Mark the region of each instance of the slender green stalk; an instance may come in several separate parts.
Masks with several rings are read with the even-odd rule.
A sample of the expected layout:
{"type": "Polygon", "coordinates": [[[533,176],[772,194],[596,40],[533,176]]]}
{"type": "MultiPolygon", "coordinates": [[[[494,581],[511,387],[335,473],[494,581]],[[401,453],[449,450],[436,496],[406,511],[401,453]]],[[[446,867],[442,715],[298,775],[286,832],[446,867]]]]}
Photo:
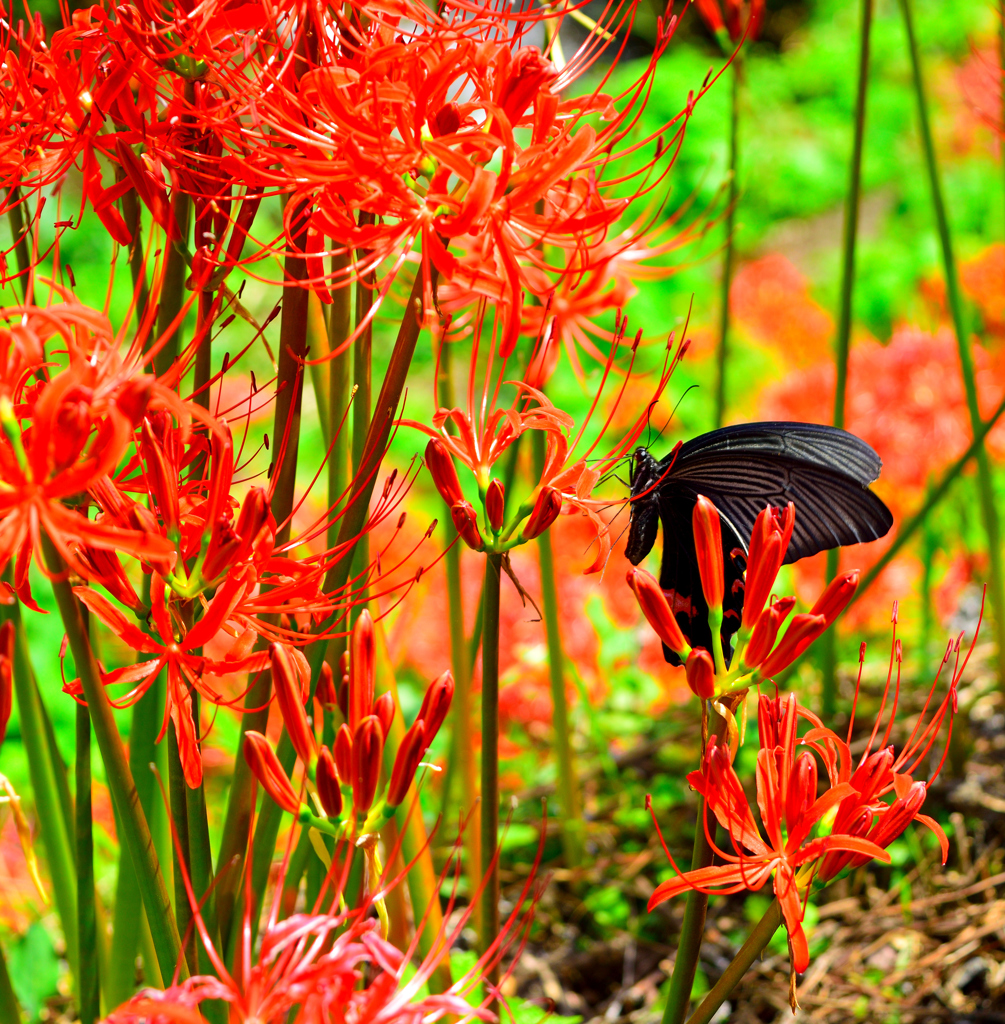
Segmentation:
{"type": "Polygon", "coordinates": [[[29,773],[41,836],[52,881],[54,898],[67,946],[67,957],[76,987],[79,976],[77,905],[77,886],[74,851],[57,781],[55,759],[49,746],[43,719],[44,711],[40,693],[34,683],[26,636],[20,616],[20,605],[16,603],[2,608],[3,618],[13,618],[15,624],[14,683],[22,738],[28,762],[29,773]]]}
{"type": "MultiPolygon", "coordinates": [[[[704,930],[707,908],[708,894],[691,889],[688,894],[666,1003],[661,1024],[681,1024],[684,1020],[689,1006],[704,930]]],[[[712,864],[713,852],[706,833],[706,819],[710,830],[716,828],[716,819],[708,814],[705,799],[700,797],[696,820],[694,842],[690,870],[694,871],[712,864]]],[[[726,721],[712,709],[710,716],[715,735],[720,739],[725,733],[726,721]]]]}
{"type": "Polygon", "coordinates": [[[120,840],[128,846],[138,877],[162,977],[171,977],[177,964],[180,978],[187,977],[184,961],[179,964],[180,940],[170,898],[161,873],[147,821],[142,809],[121,738],[91,649],[79,604],[66,577],[66,568],[52,542],[43,535],[43,544],[49,569],[53,575],[52,586],[91,717],[97,742],[105,767],[109,788],[119,813],[121,826],[120,840]]]}
{"type": "MultiPolygon", "coordinates": [[[[112,936],[111,967],[104,989],[109,1006],[115,1007],[130,998],[134,992],[136,969],[135,962],[143,928],[143,907],[138,878],[128,849],[123,845],[120,850],[112,936]]],[[[160,692],[163,688],[163,676],[159,675],[154,684],[133,707],[129,740],[129,762],[140,802],[148,821],[153,822],[155,777],[149,767],[155,756],[155,739],[159,729],[159,714],[160,692]]]]}
{"type": "MultiPolygon", "coordinates": [[[[914,88],[918,107],[919,123],[943,260],[948,303],[956,336],[973,437],[977,437],[982,425],[968,328],[952,243],[930,123],[919,52],[915,34],[910,0],[900,0],[910,55],[914,88]]],[[[990,569],[990,596],[998,653],[998,685],[1005,690],[1005,591],[998,516],[995,501],[990,465],[986,449],[981,442],[976,451],[979,497],[989,553],[990,569]]]]}
{"type": "Polygon", "coordinates": [[[2,948],[0,948],[0,1024],[23,1024],[24,1017],[12,985],[2,948]]]}
{"type": "MultiPolygon", "coordinates": [[[[133,287],[136,298],[135,316],[138,324],[143,322],[149,303],[149,289],[147,281],[142,235],[142,223],[140,206],[135,189],[130,189],[120,197],[121,210],[124,222],[132,237],[128,252],[129,263],[133,287]]],[[[125,172],[120,165],[116,165],[116,181],[122,181],[125,177],[125,172]]]]}
{"type": "MultiPolygon", "coordinates": [[[[438,966],[429,980],[430,990],[441,994],[451,987],[452,981],[448,951],[443,944],[443,918],[439,894],[439,879],[433,864],[428,834],[424,825],[417,784],[413,782],[398,812],[402,855],[405,862],[411,865],[407,878],[416,928],[426,917],[426,923],[418,935],[418,952],[422,958],[439,955],[438,966]]],[[[389,691],[394,698],[396,711],[384,752],[385,771],[390,776],[396,753],[405,735],[405,727],[393,667],[390,661],[383,630],[377,629],[376,686],[378,695],[389,691]]]]}
{"type": "MultiPolygon", "coordinates": [[[[873,0],[861,0],[861,24],[852,154],[849,175],[849,184],[845,199],[843,230],[842,263],[836,347],[836,382],[833,422],[836,427],[844,428],[846,418],[847,386],[852,320],[856,248],[861,192],[861,177],[868,84],[873,0]]],[[[836,631],[828,630],[822,638],[823,669],[822,708],[824,717],[829,719],[836,710],[836,631]]],[[[833,549],[827,553],[826,579],[828,583],[837,575],[839,550],[833,549]]]]}
{"type": "Polygon", "coordinates": [[[187,789],[174,727],[169,727],[167,735],[168,755],[168,787],[171,817],[173,825],[174,903],[178,930],[183,939],[188,931],[189,937],[184,950],[191,972],[196,972],[193,936],[189,930],[192,916],[184,879],[186,874],[191,875],[191,865],[188,828],[187,789]]]}
{"type": "MultiPolygon", "coordinates": [[[[341,353],[332,357],[327,364],[328,374],[328,442],[331,447],[328,464],[328,503],[331,511],[342,504],[342,497],[348,490],[350,479],[349,433],[347,412],[350,399],[350,372],[351,352],[347,346],[341,353]]],[[[328,343],[330,352],[340,348],[349,336],[351,327],[352,290],[348,284],[333,292],[328,321],[328,343]]],[[[332,274],[343,274],[350,263],[348,254],[332,257],[332,274]]],[[[333,520],[329,528],[327,544],[332,547],[336,542],[339,522],[333,520]]]]}
{"type": "Polygon", "coordinates": [[[738,136],[740,91],[742,72],[741,55],[738,51],[732,59],[729,152],[729,190],[725,224],[726,238],[721,285],[721,302],[719,332],[716,358],[717,372],[715,416],[715,427],[721,427],[724,421],[726,404],[726,379],[728,356],[728,338],[730,322],[730,294],[734,268],[735,246],[735,217],[738,200],[738,136]]]}
{"type": "MultiPolygon", "coordinates": [[[[196,898],[202,905],[201,914],[208,933],[215,943],[218,939],[214,892],[210,890],[213,877],[212,857],[205,792],[205,778],[199,786],[186,792],[187,829],[191,883],[196,898]]],[[[195,933],[193,939],[196,961],[199,973],[206,974],[212,973],[212,968],[204,946],[195,933]]],[[[200,720],[200,697],[198,693],[192,693],[192,711],[197,731],[201,733],[200,720]]],[[[218,1008],[221,1004],[212,1004],[218,1008]]]]}
{"type": "Polygon", "coordinates": [[[776,898],[753,929],[748,938],[718,981],[705,997],[695,1012],[688,1020],[686,1024],[707,1024],[769,942],[782,922],[782,910],[776,898]]]}
{"type": "MultiPolygon", "coordinates": [[[[537,538],[541,573],[542,605],[547,641],[551,690],[553,705],[553,722],[558,770],[558,791],[561,816],[563,847],[566,862],[569,867],[578,866],[582,859],[583,839],[578,787],[573,760],[565,680],[565,658],[561,640],[553,547],[550,529],[537,538]]],[[[545,434],[541,431],[532,431],[535,480],[543,472],[545,456],[545,434]]]]}
{"type": "MultiPolygon", "coordinates": [[[[179,189],[175,189],[174,206],[177,236],[166,242],[168,248],[167,261],[161,289],[157,325],[157,339],[167,335],[172,323],[182,310],[186,297],[185,282],[189,273],[186,259],[192,200],[179,189]]],[[[180,321],[171,332],[166,343],[161,347],[154,359],[154,366],[158,375],[163,375],[171,368],[181,350],[182,336],[182,325],[180,321]]]]}
{"type": "MultiPolygon", "coordinates": [[[[464,830],[465,870],[470,893],[476,892],[481,879],[481,855],[477,771],[475,754],[472,742],[473,708],[471,657],[465,635],[461,564],[462,547],[452,521],[450,508],[444,503],[444,535],[451,659],[451,666],[455,682],[455,691],[451,715],[451,754],[444,786],[443,804],[444,816],[449,813],[450,795],[455,774],[460,776],[462,820],[469,822],[464,830]]],[[[454,404],[452,380],[452,345],[443,342],[440,347],[439,378],[437,382],[438,404],[441,409],[451,409],[454,404]]],[[[477,932],[481,934],[481,908],[479,904],[474,911],[472,923],[477,932]]]]}
{"type": "Polygon", "coordinates": [[[29,236],[24,218],[19,189],[15,186],[8,191],[8,201],[10,205],[8,216],[12,237],[15,243],[15,255],[25,304],[34,304],[34,292],[32,279],[30,271],[31,265],[31,255],[28,244],[29,236]]]}
{"type": "MultiPolygon", "coordinates": [[[[69,786],[67,767],[58,746],[52,721],[41,695],[33,668],[29,663],[31,683],[37,694],[38,704],[45,734],[67,835],[71,835],[74,830],[74,803],[69,786]]],[[[23,632],[25,627],[23,621],[19,620],[16,628],[23,632]]],[[[25,633],[24,642],[27,650],[27,637],[25,633]]]]}
{"type": "Polygon", "coordinates": [[[94,879],[91,783],[91,723],[87,707],[77,704],[76,709],[76,743],[75,776],[76,785],[75,824],[78,919],[78,944],[80,960],[79,995],[79,1019],[82,1024],[92,1024],[100,1018],[100,993],[97,928],[94,879]]]}
{"type": "MultiPolygon", "coordinates": [[[[502,555],[490,552],[486,557],[484,592],[484,622],[482,638],[482,683],[481,808],[481,845],[483,872],[486,876],[482,896],[482,925],[481,942],[483,953],[491,947],[499,934],[499,882],[498,863],[493,863],[497,854],[499,806],[498,763],[498,733],[500,596],[502,555]]],[[[494,985],[498,980],[498,967],[488,978],[494,985]]]]}
{"type": "MultiPolygon", "coordinates": [[[[355,322],[357,333],[353,348],[353,383],[355,392],[352,407],[352,438],[351,449],[353,474],[358,477],[362,468],[371,415],[372,389],[372,322],[362,325],[372,309],[373,301],[374,275],[365,275],[357,284],[355,291],[356,309],[355,322]]],[[[357,540],[354,551],[353,574],[358,577],[365,572],[369,562],[369,537],[364,534],[357,540]]],[[[353,619],[360,613],[366,599],[365,589],[357,594],[358,603],[352,610],[353,619]]],[[[359,218],[361,225],[373,222],[373,215],[360,211],[359,218]]],[[[357,250],[357,259],[365,259],[368,255],[365,250],[357,250]]]]}

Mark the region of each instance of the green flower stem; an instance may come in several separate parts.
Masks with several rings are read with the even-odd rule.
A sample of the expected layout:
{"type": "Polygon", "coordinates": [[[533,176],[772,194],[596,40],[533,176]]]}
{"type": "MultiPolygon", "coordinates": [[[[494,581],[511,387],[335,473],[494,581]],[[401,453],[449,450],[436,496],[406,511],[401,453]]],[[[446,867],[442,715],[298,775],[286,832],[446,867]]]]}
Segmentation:
{"type": "MultiPolygon", "coordinates": [[[[707,894],[691,889],[687,896],[684,915],[662,1024],[681,1024],[684,1020],[689,1006],[704,930],[708,899],[707,894]]],[[[706,834],[706,802],[700,797],[695,827],[695,835],[690,870],[694,871],[712,865],[713,853],[706,834]]],[[[726,721],[715,711],[710,708],[710,719],[714,734],[720,740],[726,733],[726,721]]],[[[714,829],[716,824],[714,816],[708,819],[708,829],[714,829]]]]}
{"type": "MultiPolygon", "coordinates": [[[[438,964],[429,980],[430,991],[438,994],[447,991],[452,985],[449,952],[443,945],[444,924],[439,894],[439,878],[434,867],[428,834],[424,824],[418,786],[414,780],[396,815],[389,811],[387,817],[394,816],[400,829],[401,852],[405,863],[412,865],[406,877],[417,929],[425,916],[425,925],[418,934],[418,952],[423,961],[432,956],[439,956],[438,964]]],[[[406,729],[403,717],[393,668],[388,652],[383,629],[377,626],[376,687],[378,695],[389,691],[394,698],[396,711],[383,752],[385,773],[390,777],[396,754],[404,738],[406,729]]]]}
{"type": "MultiPolygon", "coordinates": [[[[217,925],[215,907],[215,894],[211,889],[213,874],[212,857],[205,792],[205,778],[196,789],[187,789],[186,797],[187,825],[191,882],[196,899],[201,903],[201,914],[208,933],[214,942],[218,942],[217,925]]],[[[199,974],[212,974],[212,967],[205,949],[197,934],[193,933],[193,939],[199,974]]],[[[192,709],[197,731],[201,733],[200,722],[200,697],[198,693],[192,693],[192,709]]],[[[204,1014],[207,1007],[223,1008],[218,1002],[204,1005],[204,1014]]]]}
{"type": "MultiPolygon", "coordinates": [[[[481,899],[483,927],[480,938],[483,953],[491,947],[499,934],[499,880],[498,863],[493,863],[497,853],[499,805],[498,762],[498,733],[500,597],[502,555],[489,552],[486,556],[484,592],[484,621],[482,638],[481,793],[481,847],[483,871],[486,875],[481,899]]],[[[489,973],[488,982],[497,984],[499,972],[497,966],[489,973]]]]}
{"type": "MultiPolygon", "coordinates": [[[[272,451],[277,458],[285,440],[286,448],[281,463],[270,470],[277,475],[270,509],[278,525],[276,546],[284,544],[290,536],[299,443],[303,385],[303,367],[307,344],[309,290],[298,285],[308,277],[306,260],[292,251],[286,255],[284,267],[285,287],[281,314],[276,403],[272,436],[272,451]]],[[[216,866],[217,875],[224,873],[216,889],[216,910],[222,946],[225,950],[233,947],[235,909],[242,901],[240,890],[243,862],[253,810],[252,793],[254,778],[243,757],[243,739],[247,731],[265,731],[271,692],[271,673],[264,669],[254,681],[246,696],[224,826],[216,866]]],[[[293,225],[299,225],[292,241],[292,248],[303,252],[306,246],[306,210],[302,207],[293,213],[293,225]]]]}
{"type": "Polygon", "coordinates": [[[43,535],[43,545],[49,569],[54,576],[52,586],[91,717],[97,742],[104,762],[109,788],[119,813],[122,830],[120,839],[129,849],[136,869],[162,976],[170,979],[178,963],[180,978],[187,976],[184,961],[179,965],[180,940],[167,889],[162,876],[149,829],[136,789],[123,744],[89,644],[80,607],[65,576],[66,568],[49,538],[43,535]]]}
{"type": "MultiPolygon", "coordinates": [[[[50,758],[52,764],[67,836],[73,834],[75,817],[73,796],[70,791],[67,767],[58,746],[52,721],[41,695],[33,668],[29,663],[31,683],[38,695],[38,705],[40,710],[50,758]]],[[[24,622],[19,620],[17,626],[17,630],[24,631],[24,622]]],[[[26,633],[24,641],[27,650],[27,638],[26,633]]]]}
{"type": "Polygon", "coordinates": [[[782,910],[776,898],[753,929],[748,938],[714,987],[710,990],[694,1013],[688,1019],[687,1024],[707,1024],[769,942],[782,922],[782,910]]]}
{"type": "Polygon", "coordinates": [[[53,893],[67,947],[67,958],[76,988],[79,982],[78,928],[77,919],[77,884],[72,832],[66,816],[57,781],[56,753],[49,744],[44,722],[45,713],[40,694],[34,680],[25,632],[21,620],[19,603],[1,608],[3,616],[15,621],[14,683],[21,731],[40,830],[53,887],[53,893]]]}
{"type": "Polygon", "coordinates": [[[11,982],[2,948],[0,948],[0,1024],[23,1024],[24,1017],[11,982]]]}
{"type": "MultiPolygon", "coordinates": [[[[558,770],[558,787],[564,855],[568,867],[577,867],[582,859],[583,837],[578,788],[573,759],[565,679],[565,658],[561,639],[554,556],[550,530],[545,530],[537,539],[541,576],[542,607],[547,641],[551,690],[553,705],[553,723],[558,770]]],[[[534,479],[540,479],[545,461],[545,436],[543,431],[532,431],[534,479]]]]}
{"type": "Polygon", "coordinates": [[[167,730],[168,764],[168,789],[174,841],[172,845],[173,853],[174,906],[178,930],[183,939],[188,935],[185,951],[190,971],[196,972],[194,936],[190,929],[192,915],[184,880],[186,874],[191,876],[191,862],[189,844],[187,799],[187,787],[181,762],[177,738],[172,723],[167,730]]]}
{"type": "Polygon", "coordinates": [[[18,186],[13,186],[8,193],[9,206],[8,217],[12,238],[15,243],[15,254],[24,302],[30,305],[34,305],[34,292],[29,271],[31,266],[31,254],[28,243],[30,237],[27,230],[18,186]]]}
{"type": "MultiPolygon", "coordinates": [[[[943,259],[948,303],[955,331],[972,432],[976,440],[982,425],[968,329],[933,140],[910,0],[900,0],[910,55],[914,88],[918,107],[919,124],[943,259]]],[[[998,515],[995,504],[990,465],[986,449],[981,442],[976,451],[979,498],[988,546],[990,565],[990,596],[998,653],[998,674],[1000,687],[1005,689],[1005,595],[998,515]]]]}
{"type": "Polygon", "coordinates": [[[725,224],[726,238],[721,285],[721,302],[719,332],[716,357],[717,373],[715,415],[715,427],[721,427],[724,421],[726,404],[726,378],[728,355],[728,339],[730,320],[729,302],[734,269],[735,245],[735,216],[739,193],[737,177],[739,156],[738,147],[738,133],[741,77],[742,73],[741,55],[738,51],[733,57],[731,69],[731,89],[729,151],[729,188],[725,224]]]}
{"type": "MultiPolygon", "coordinates": [[[[451,716],[451,750],[443,790],[443,818],[449,814],[451,792],[455,775],[460,775],[462,820],[468,821],[463,834],[465,856],[465,871],[471,893],[476,892],[481,879],[481,857],[477,769],[472,737],[473,694],[471,689],[472,659],[465,636],[461,562],[462,544],[452,523],[450,508],[444,503],[444,533],[451,659],[451,666],[455,682],[455,691],[451,716]]],[[[437,384],[439,408],[448,409],[454,406],[452,379],[452,347],[448,342],[440,345],[439,377],[437,384]]],[[[479,904],[474,910],[472,925],[481,934],[481,908],[479,904]]]]}
{"type": "Polygon", "coordinates": [[[80,961],[79,988],[79,1019],[82,1024],[93,1024],[101,1017],[97,927],[94,882],[92,805],[91,796],[91,723],[87,707],[79,704],[76,707],[76,745],[75,772],[76,790],[75,823],[78,919],[78,944],[80,961]]]}
{"type": "MultiPolygon", "coordinates": [[[[111,968],[103,987],[109,1007],[115,1007],[129,999],[135,990],[135,961],[141,938],[143,921],[143,908],[138,879],[128,849],[123,845],[120,850],[112,935],[111,968]]],[[[155,756],[155,740],[160,724],[158,712],[159,694],[163,687],[163,677],[159,674],[154,684],[133,707],[129,749],[129,762],[140,802],[148,821],[153,821],[154,776],[149,767],[155,756]]]]}
{"type": "MultiPolygon", "coordinates": [[[[149,289],[146,276],[145,257],[142,241],[142,223],[140,206],[135,189],[130,187],[121,197],[120,202],[123,219],[132,238],[128,253],[131,277],[136,301],[135,315],[138,325],[143,322],[149,303],[149,289]]],[[[116,164],[116,182],[124,180],[126,176],[122,166],[116,164]]]]}
{"type": "MultiPolygon", "coordinates": [[[[347,345],[343,351],[332,357],[327,364],[328,374],[328,431],[326,439],[329,445],[336,439],[330,450],[328,465],[328,503],[331,510],[341,507],[350,484],[350,464],[348,410],[351,393],[350,376],[351,352],[347,345]]],[[[344,345],[350,334],[351,323],[352,291],[348,284],[333,292],[328,319],[328,340],[329,352],[336,351],[344,345]]],[[[332,274],[343,274],[347,269],[351,260],[348,254],[332,257],[332,274]]],[[[337,520],[332,519],[328,532],[327,542],[330,548],[336,543],[339,528],[337,520]]]]}
{"type": "MultiPolygon", "coordinates": [[[[372,321],[363,326],[364,321],[371,311],[373,302],[374,276],[369,274],[357,282],[355,290],[355,324],[357,333],[353,345],[353,376],[354,396],[352,402],[352,432],[351,453],[353,478],[358,478],[363,465],[371,417],[372,389],[372,321]]],[[[363,533],[354,546],[353,575],[357,577],[365,575],[369,561],[369,537],[363,533]]],[[[366,588],[357,593],[358,602],[352,610],[353,621],[362,608],[366,598],[366,588]]],[[[360,226],[373,223],[373,215],[361,210],[359,216],[360,226]]],[[[357,258],[363,260],[369,254],[364,250],[357,250],[357,258]]],[[[408,316],[407,308],[403,316],[408,316]]]]}
{"type": "MultiPolygon", "coordinates": [[[[873,0],[861,0],[861,25],[852,153],[844,211],[841,278],[836,347],[836,384],[833,424],[841,429],[845,426],[846,412],[848,367],[852,322],[856,248],[861,192],[861,177],[868,84],[873,0]]],[[[823,673],[822,708],[826,720],[836,711],[836,631],[828,630],[822,638],[823,673]]],[[[837,575],[839,550],[833,549],[827,553],[826,578],[828,584],[837,575]]]]}
{"type": "MultiPolygon", "coordinates": [[[[185,282],[189,274],[187,248],[190,224],[191,199],[177,187],[174,191],[173,202],[177,236],[167,241],[167,260],[161,291],[155,340],[162,338],[171,330],[171,325],[180,314],[186,300],[185,282]]],[[[183,332],[180,321],[154,358],[154,367],[158,376],[165,374],[173,365],[181,348],[183,332]]],[[[186,92],[191,88],[191,84],[186,82],[186,92]]]]}

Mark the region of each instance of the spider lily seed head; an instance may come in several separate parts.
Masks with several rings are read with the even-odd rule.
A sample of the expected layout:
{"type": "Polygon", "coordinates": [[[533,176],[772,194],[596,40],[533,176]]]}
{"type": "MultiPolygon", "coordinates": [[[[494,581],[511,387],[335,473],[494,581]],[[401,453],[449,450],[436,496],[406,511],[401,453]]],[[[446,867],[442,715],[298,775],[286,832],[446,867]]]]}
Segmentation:
{"type": "Polygon", "coordinates": [[[719,609],[722,605],[724,593],[724,572],[720,520],[719,514],[713,503],[703,495],[699,495],[692,514],[692,523],[699,570],[704,596],[710,609],[719,609]]]}

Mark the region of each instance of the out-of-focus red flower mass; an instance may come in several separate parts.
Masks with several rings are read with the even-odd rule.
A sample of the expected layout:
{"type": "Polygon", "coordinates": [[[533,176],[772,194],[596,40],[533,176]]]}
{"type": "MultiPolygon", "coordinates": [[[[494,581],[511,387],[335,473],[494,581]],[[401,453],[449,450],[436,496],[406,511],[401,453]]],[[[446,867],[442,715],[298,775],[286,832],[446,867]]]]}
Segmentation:
{"type": "MultiPolygon", "coordinates": [[[[955,339],[947,327],[933,334],[908,324],[897,329],[887,346],[871,338],[855,343],[850,353],[847,428],[871,444],[883,460],[883,471],[875,487],[899,520],[912,513],[922,502],[926,485],[964,452],[970,441],[970,428],[955,339]]],[[[779,383],[769,386],[761,396],[760,413],[764,418],[819,422],[822,410],[832,409],[835,383],[835,367],[828,361],[794,371],[779,383]]],[[[891,601],[911,587],[918,572],[918,561],[911,555],[898,556],[868,593],[850,612],[848,625],[853,627],[887,614],[891,601]]],[[[982,413],[986,416],[1001,399],[1004,385],[998,357],[975,345],[974,354],[982,413]]],[[[841,551],[841,567],[869,567],[892,542],[892,537],[841,551]]],[[[800,596],[815,592],[823,573],[823,555],[797,563],[796,576],[800,596]]],[[[998,458],[1005,452],[1005,426],[1000,424],[989,434],[989,450],[998,458]]]]}

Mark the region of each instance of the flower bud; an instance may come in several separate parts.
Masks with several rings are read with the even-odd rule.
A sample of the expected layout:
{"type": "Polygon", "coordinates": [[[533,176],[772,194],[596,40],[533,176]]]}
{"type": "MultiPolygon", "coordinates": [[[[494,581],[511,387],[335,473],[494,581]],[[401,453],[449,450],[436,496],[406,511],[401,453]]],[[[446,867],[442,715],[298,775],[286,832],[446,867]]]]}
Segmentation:
{"type": "Polygon", "coordinates": [[[818,772],[815,757],[808,751],[803,751],[796,758],[792,768],[786,797],[785,812],[787,830],[790,835],[817,797],[818,772]]]}
{"type": "Polygon", "coordinates": [[[352,752],[353,744],[352,735],[347,724],[343,723],[337,732],[334,744],[333,755],[339,777],[344,780],[350,780],[352,772],[352,752]]]}
{"type": "Polygon", "coordinates": [[[744,663],[748,668],[754,668],[766,659],[773,646],[782,623],[796,604],[795,597],[785,597],[773,602],[770,606],[762,611],[754,625],[749,642],[742,655],[744,663]]]}
{"type": "Polygon", "coordinates": [[[635,596],[646,619],[665,645],[685,660],[690,647],[673,613],[665,594],[655,578],[645,570],[633,568],[628,571],[626,579],[635,596]]]}
{"type": "Polygon", "coordinates": [[[492,528],[496,532],[501,530],[504,522],[505,510],[505,495],[503,483],[493,477],[487,488],[484,504],[487,518],[492,528]]]}
{"type": "Polygon", "coordinates": [[[441,496],[448,506],[452,506],[463,500],[463,495],[453,460],[446,445],[438,438],[430,438],[425,451],[425,462],[433,482],[441,496]]]}
{"type": "Polygon", "coordinates": [[[361,720],[356,728],[352,741],[351,778],[354,811],[358,816],[368,812],[373,803],[380,775],[384,739],[378,718],[374,715],[368,715],[361,720]]]}
{"type": "Polygon", "coordinates": [[[785,512],[779,515],[778,510],[770,507],[765,509],[757,516],[750,540],[744,587],[743,628],[750,630],[764,608],[784,559],[792,533],[795,517],[795,505],[790,501],[785,512]]]}
{"type": "Polygon", "coordinates": [[[808,648],[812,642],[822,634],[827,625],[824,615],[801,614],[794,616],[782,640],[777,647],[760,666],[761,677],[769,678],[788,666],[808,648]]]}
{"type": "Polygon", "coordinates": [[[12,711],[13,701],[13,662],[15,633],[13,620],[7,620],[0,627],[0,747],[2,745],[12,711]]]}
{"type": "Polygon", "coordinates": [[[133,429],[137,429],[144,418],[156,378],[153,374],[148,374],[130,378],[116,393],[114,397],[115,405],[131,422],[133,429]]]}
{"type": "Polygon", "coordinates": [[[278,643],[272,643],[269,648],[273,682],[277,701],[290,739],[297,754],[306,766],[313,764],[317,756],[317,746],[315,737],[307,718],[295,663],[290,648],[278,643]]]}
{"type": "Polygon", "coordinates": [[[530,516],[524,526],[521,535],[524,540],[534,539],[541,534],[553,524],[560,514],[562,506],[562,498],[558,491],[550,487],[543,487],[540,491],[530,516]]]}
{"type": "Polygon", "coordinates": [[[686,664],[686,678],[689,686],[696,695],[703,699],[711,699],[715,693],[715,671],[713,659],[709,652],[705,649],[696,647],[691,650],[687,657],[686,664]]]}
{"type": "Polygon", "coordinates": [[[375,676],[375,644],[373,622],[368,610],[363,608],[353,628],[350,640],[349,657],[348,709],[347,719],[350,729],[354,732],[360,721],[371,713],[374,698],[375,676]]]}
{"type": "Polygon", "coordinates": [[[300,808],[300,801],[286,773],[265,736],[255,731],[247,731],[244,736],[243,747],[244,757],[252,772],[272,799],[284,810],[296,815],[300,808]]]}
{"type": "Polygon", "coordinates": [[[319,800],[327,816],[334,819],[340,817],[343,807],[343,799],[340,787],[340,779],[331,752],[327,746],[323,745],[320,749],[316,769],[316,786],[319,800]]]}
{"type": "Polygon", "coordinates": [[[465,543],[474,550],[479,551],[484,550],[484,543],[478,527],[477,515],[472,505],[466,501],[460,501],[451,506],[451,515],[456,530],[465,543]]]}
{"type": "Polygon", "coordinates": [[[432,682],[426,692],[417,718],[422,719],[425,724],[425,734],[427,746],[432,742],[443,723],[450,707],[455,687],[454,679],[450,670],[446,670],[432,682]]]}
{"type": "Polygon", "coordinates": [[[710,500],[699,494],[692,515],[692,522],[697,559],[704,596],[710,609],[721,608],[724,594],[724,568],[722,550],[720,519],[718,511],[710,500]]]}
{"type": "Polygon", "coordinates": [[[387,794],[387,804],[389,808],[397,807],[402,803],[413,780],[423,754],[428,747],[425,724],[420,717],[406,733],[396,755],[387,794]]]}
{"type": "Polygon", "coordinates": [[[343,651],[340,656],[339,665],[339,672],[340,676],[337,695],[338,699],[338,706],[344,719],[348,720],[348,700],[349,686],[348,651],[343,651]]]}
{"type": "Polygon", "coordinates": [[[860,571],[856,569],[840,574],[834,578],[817,601],[811,610],[811,614],[824,616],[826,622],[829,626],[848,604],[858,587],[860,571]]]}
{"type": "Polygon", "coordinates": [[[390,735],[390,731],[394,716],[395,710],[395,705],[393,696],[389,692],[380,696],[374,703],[372,712],[379,719],[383,735],[386,737],[390,735]]]}
{"type": "Polygon", "coordinates": [[[328,662],[323,662],[321,667],[315,695],[323,707],[330,709],[338,704],[337,695],[334,684],[334,677],[332,669],[328,662]]]}

